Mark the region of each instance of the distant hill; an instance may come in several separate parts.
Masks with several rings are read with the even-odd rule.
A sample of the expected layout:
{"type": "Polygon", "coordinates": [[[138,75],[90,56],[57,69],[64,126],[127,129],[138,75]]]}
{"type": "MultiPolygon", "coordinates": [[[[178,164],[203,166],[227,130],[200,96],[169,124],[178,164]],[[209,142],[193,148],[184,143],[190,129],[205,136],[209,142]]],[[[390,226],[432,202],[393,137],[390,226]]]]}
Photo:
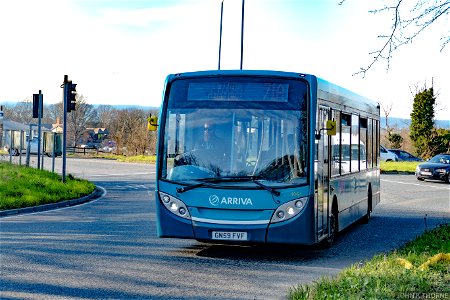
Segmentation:
{"type": "MultiPolygon", "coordinates": [[[[134,109],[151,110],[158,110],[161,108],[159,107],[146,106],[138,105],[108,105],[116,109],[120,110],[127,109],[134,109]]],[[[103,105],[105,105],[106,104],[94,104],[94,107],[98,108],[96,107],[103,105]]]]}
{"type": "MultiPolygon", "coordinates": [[[[401,129],[409,127],[412,119],[408,119],[393,117],[388,117],[389,126],[395,128],[401,129]]],[[[124,109],[141,109],[146,111],[155,110],[159,111],[160,107],[156,107],[139,105],[110,105],[115,109],[121,110],[124,109]]],[[[450,129],[450,120],[435,120],[436,127],[446,129],[450,129]]],[[[386,128],[386,124],[385,117],[381,117],[381,128],[386,128]]],[[[5,105],[11,106],[15,105],[15,102],[1,102],[0,104],[5,105]]],[[[105,104],[94,104],[94,107],[98,108],[97,107],[105,104]]]]}
{"type": "MultiPolygon", "coordinates": [[[[411,123],[411,119],[407,119],[392,117],[388,117],[388,125],[391,127],[401,129],[409,127],[411,123]]],[[[440,128],[449,129],[450,129],[450,120],[435,120],[436,127],[440,128]]],[[[382,128],[386,128],[386,119],[385,117],[381,117],[381,126],[382,128]]]]}
{"type": "MultiPolygon", "coordinates": [[[[159,110],[160,108],[161,107],[157,107],[138,105],[118,105],[100,104],[94,104],[92,105],[96,108],[102,105],[108,105],[114,108],[119,110],[131,108],[135,109],[150,110],[159,110]]],[[[19,102],[5,101],[1,101],[0,104],[0,105],[4,106],[13,107],[19,102]]],[[[49,105],[49,104],[44,103],[44,106],[49,105]]],[[[31,101],[29,104],[31,105],[31,101]]]]}

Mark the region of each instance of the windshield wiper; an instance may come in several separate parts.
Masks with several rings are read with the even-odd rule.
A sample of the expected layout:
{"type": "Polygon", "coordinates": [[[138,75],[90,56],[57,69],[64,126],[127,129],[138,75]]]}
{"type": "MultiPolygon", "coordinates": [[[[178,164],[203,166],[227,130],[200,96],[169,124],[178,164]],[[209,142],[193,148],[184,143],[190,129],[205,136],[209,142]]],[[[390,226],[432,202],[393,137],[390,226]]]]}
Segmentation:
{"type": "Polygon", "coordinates": [[[280,196],[280,192],[269,186],[263,184],[257,180],[253,180],[251,181],[258,185],[264,189],[268,191],[272,194],[276,196],[280,196]]]}
{"type": "Polygon", "coordinates": [[[223,176],[225,177],[204,178],[195,180],[199,181],[203,181],[202,182],[195,184],[182,187],[176,189],[178,193],[182,193],[199,187],[206,186],[211,183],[230,182],[235,182],[250,181],[255,183],[255,184],[268,191],[272,194],[276,196],[280,196],[280,192],[275,189],[260,182],[259,179],[262,177],[254,176],[223,176]]]}
{"type": "Polygon", "coordinates": [[[253,182],[262,188],[268,191],[272,194],[276,196],[280,196],[280,192],[273,188],[264,184],[259,181],[262,177],[258,176],[224,176],[226,177],[221,177],[216,179],[224,179],[224,181],[233,181],[237,182],[242,181],[249,181],[253,182]]]}
{"type": "Polygon", "coordinates": [[[208,186],[209,183],[219,182],[217,179],[219,178],[202,178],[200,179],[196,179],[196,181],[202,181],[202,182],[195,184],[189,185],[179,188],[179,187],[176,189],[178,193],[182,193],[196,188],[204,186],[208,186]]]}

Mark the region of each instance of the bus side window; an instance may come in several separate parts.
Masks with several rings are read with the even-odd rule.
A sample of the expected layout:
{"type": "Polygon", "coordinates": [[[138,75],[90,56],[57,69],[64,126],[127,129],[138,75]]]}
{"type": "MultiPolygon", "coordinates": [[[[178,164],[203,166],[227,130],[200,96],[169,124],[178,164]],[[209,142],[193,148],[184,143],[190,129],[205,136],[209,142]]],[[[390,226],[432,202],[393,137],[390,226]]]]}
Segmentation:
{"type": "Polygon", "coordinates": [[[366,146],[367,152],[367,162],[368,168],[372,168],[373,166],[373,135],[374,131],[373,130],[373,124],[372,126],[373,121],[372,119],[368,119],[368,125],[367,144],[367,148],[366,146]]]}
{"type": "Polygon", "coordinates": [[[350,143],[351,125],[350,127],[351,121],[351,115],[346,114],[342,113],[341,116],[341,137],[340,141],[341,151],[340,156],[341,170],[341,174],[345,174],[350,173],[350,164],[351,150],[350,143]]]}
{"type": "Polygon", "coordinates": [[[351,118],[351,172],[358,172],[359,170],[359,145],[360,141],[359,134],[359,116],[355,115],[352,115],[351,118]]]}
{"type": "Polygon", "coordinates": [[[360,118],[360,137],[359,150],[359,154],[360,170],[364,170],[367,169],[367,157],[366,153],[367,141],[367,119],[365,118],[360,118]]]}
{"type": "Polygon", "coordinates": [[[379,144],[380,139],[379,122],[378,120],[373,120],[374,128],[374,142],[375,146],[374,151],[374,161],[376,166],[379,166],[380,148],[380,142],[379,144]]]}
{"type": "Polygon", "coordinates": [[[340,115],[340,111],[333,110],[332,113],[332,120],[336,121],[336,135],[332,136],[331,137],[331,176],[340,175],[341,164],[340,159],[340,139],[341,133],[340,135],[341,124],[340,115]]]}

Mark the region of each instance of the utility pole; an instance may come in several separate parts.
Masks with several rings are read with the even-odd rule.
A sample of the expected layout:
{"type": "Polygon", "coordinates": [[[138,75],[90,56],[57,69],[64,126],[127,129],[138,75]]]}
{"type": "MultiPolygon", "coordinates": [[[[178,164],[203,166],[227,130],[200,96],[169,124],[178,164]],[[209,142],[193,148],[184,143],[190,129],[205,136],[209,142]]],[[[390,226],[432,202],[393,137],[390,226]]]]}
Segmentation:
{"type": "Polygon", "coordinates": [[[243,65],[243,52],[244,34],[244,14],[245,0],[242,0],[242,11],[241,28],[241,53],[240,68],[242,71],[243,65]]]}
{"type": "MultiPolygon", "coordinates": [[[[241,29],[241,38],[240,59],[240,68],[242,71],[243,65],[243,54],[244,34],[244,20],[245,4],[245,0],[242,0],[242,8],[241,29]]],[[[218,66],[218,70],[222,69],[221,68],[221,56],[222,36],[223,15],[223,10],[224,0],[222,0],[221,5],[220,25],[219,42],[219,49],[218,66]]]]}
{"type": "Polygon", "coordinates": [[[219,42],[219,49],[218,66],[218,70],[220,70],[221,58],[221,53],[222,37],[222,33],[223,15],[223,8],[224,0],[222,0],[221,5],[220,25],[219,42]]]}
{"type": "Polygon", "coordinates": [[[3,117],[4,119],[3,105],[1,105],[0,108],[0,147],[4,146],[3,145],[2,143],[3,139],[3,117]]]}

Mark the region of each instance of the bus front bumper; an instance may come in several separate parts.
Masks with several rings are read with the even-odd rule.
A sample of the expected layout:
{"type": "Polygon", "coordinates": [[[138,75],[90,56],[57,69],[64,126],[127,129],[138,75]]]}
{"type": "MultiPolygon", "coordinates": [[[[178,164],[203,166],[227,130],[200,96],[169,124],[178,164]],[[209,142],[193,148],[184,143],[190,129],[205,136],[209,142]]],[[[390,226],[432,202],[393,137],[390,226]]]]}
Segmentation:
{"type": "Polygon", "coordinates": [[[210,243],[243,244],[260,244],[264,243],[285,244],[295,244],[310,245],[316,243],[314,232],[314,223],[311,223],[311,213],[308,209],[298,216],[288,221],[276,223],[270,223],[269,220],[264,221],[242,222],[228,222],[228,224],[217,224],[221,221],[204,220],[195,216],[191,220],[180,218],[167,211],[164,207],[158,206],[157,213],[162,226],[158,226],[158,237],[165,237],[195,239],[199,241],[210,243]]]}

